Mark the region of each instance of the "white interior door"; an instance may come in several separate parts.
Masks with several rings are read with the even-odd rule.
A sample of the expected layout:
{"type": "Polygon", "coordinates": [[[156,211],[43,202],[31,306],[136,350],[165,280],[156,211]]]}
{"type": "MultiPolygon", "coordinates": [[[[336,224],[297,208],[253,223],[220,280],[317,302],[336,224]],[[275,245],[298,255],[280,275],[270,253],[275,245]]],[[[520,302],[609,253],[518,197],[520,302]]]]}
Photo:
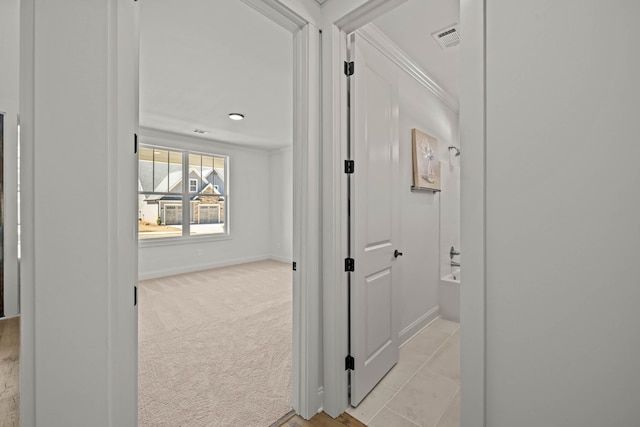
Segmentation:
{"type": "Polygon", "coordinates": [[[399,283],[398,257],[393,255],[398,248],[399,226],[399,206],[398,77],[393,64],[366,41],[355,34],[351,36],[351,59],[354,63],[354,73],[350,78],[350,109],[351,133],[350,154],[355,163],[355,171],[350,178],[350,255],[354,260],[355,267],[350,279],[350,354],[355,359],[351,375],[351,405],[356,406],[398,361],[399,347],[398,299],[399,283]]]}

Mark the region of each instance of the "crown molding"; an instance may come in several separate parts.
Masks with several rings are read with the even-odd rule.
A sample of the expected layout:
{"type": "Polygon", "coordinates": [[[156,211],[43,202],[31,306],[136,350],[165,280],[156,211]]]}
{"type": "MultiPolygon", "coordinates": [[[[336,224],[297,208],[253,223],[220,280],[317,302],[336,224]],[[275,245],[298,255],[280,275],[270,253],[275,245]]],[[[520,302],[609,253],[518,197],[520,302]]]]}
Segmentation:
{"type": "Polygon", "coordinates": [[[289,8],[277,0],[241,0],[241,1],[275,22],[293,33],[304,27],[308,23],[305,19],[289,8]]]}
{"type": "Polygon", "coordinates": [[[402,4],[409,0],[369,0],[345,15],[336,21],[335,25],[343,31],[348,34],[355,31],[402,4]]]}
{"type": "Polygon", "coordinates": [[[367,24],[355,32],[370,43],[389,59],[429,90],[449,108],[457,114],[459,113],[459,101],[440,86],[418,65],[399,47],[394,43],[380,30],[373,24],[367,24]]]}

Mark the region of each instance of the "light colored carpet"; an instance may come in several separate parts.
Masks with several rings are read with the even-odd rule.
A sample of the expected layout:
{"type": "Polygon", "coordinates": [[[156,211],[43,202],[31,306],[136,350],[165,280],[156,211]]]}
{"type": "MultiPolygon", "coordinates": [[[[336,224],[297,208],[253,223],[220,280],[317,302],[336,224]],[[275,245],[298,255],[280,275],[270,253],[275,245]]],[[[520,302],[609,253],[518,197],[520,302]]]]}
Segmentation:
{"type": "Polygon", "coordinates": [[[222,426],[267,427],[290,410],[291,386],[292,296],[290,265],[270,260],[140,282],[139,287],[139,423],[141,427],[170,426],[209,427],[222,426]]]}

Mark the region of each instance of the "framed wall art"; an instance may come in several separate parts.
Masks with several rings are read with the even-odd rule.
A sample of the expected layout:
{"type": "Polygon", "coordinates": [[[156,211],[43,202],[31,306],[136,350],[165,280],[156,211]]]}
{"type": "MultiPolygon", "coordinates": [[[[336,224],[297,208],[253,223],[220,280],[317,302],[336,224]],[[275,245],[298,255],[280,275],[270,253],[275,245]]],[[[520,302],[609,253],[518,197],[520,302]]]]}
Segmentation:
{"type": "Polygon", "coordinates": [[[413,181],[412,190],[441,191],[440,162],[438,143],[437,139],[415,128],[412,131],[413,176],[413,181]]]}

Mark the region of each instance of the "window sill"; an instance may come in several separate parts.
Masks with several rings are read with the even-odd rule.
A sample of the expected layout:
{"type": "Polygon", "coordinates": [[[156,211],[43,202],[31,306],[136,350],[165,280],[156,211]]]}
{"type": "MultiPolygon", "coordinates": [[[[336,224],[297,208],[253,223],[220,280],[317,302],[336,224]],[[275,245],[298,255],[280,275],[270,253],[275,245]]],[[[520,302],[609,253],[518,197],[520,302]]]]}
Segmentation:
{"type": "Polygon", "coordinates": [[[138,239],[138,247],[143,248],[167,246],[197,244],[231,240],[233,238],[228,234],[219,234],[217,235],[187,236],[175,237],[170,237],[143,239],[138,239]]]}

